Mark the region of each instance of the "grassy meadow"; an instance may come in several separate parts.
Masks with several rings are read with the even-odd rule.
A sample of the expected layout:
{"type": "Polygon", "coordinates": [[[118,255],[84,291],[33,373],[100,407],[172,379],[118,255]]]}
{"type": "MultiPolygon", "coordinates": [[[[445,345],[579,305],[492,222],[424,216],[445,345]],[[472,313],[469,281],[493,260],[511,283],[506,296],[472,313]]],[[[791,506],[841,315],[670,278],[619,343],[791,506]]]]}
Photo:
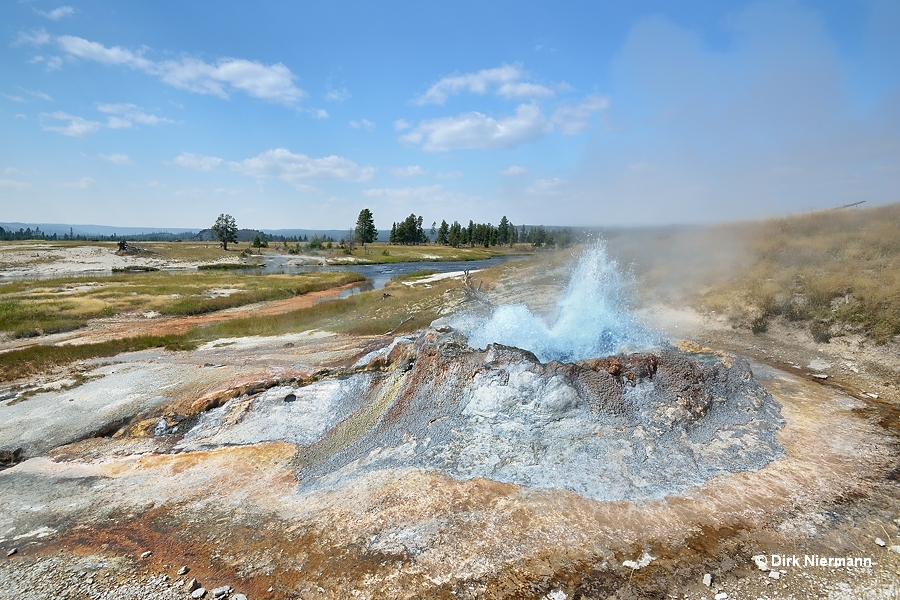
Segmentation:
{"type": "Polygon", "coordinates": [[[23,280],[0,284],[0,332],[14,338],[71,330],[85,325],[89,320],[126,313],[144,313],[152,311],[171,316],[201,314],[263,301],[282,299],[364,280],[363,276],[349,272],[322,272],[291,275],[257,275],[214,270],[185,273],[152,272],[142,273],[124,273],[101,277],[68,277],[38,280],[23,280]]]}

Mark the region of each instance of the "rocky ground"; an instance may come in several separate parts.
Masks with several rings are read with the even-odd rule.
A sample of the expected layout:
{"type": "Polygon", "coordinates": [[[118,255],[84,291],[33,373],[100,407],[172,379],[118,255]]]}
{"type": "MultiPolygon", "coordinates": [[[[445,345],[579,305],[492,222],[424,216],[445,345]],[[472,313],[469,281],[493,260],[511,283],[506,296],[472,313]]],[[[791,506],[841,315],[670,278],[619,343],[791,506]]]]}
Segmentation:
{"type": "MultiPolygon", "coordinates": [[[[777,324],[760,337],[735,331],[714,317],[668,307],[648,312],[687,355],[694,380],[721,382],[701,391],[673,375],[685,355],[670,350],[621,361],[586,361],[570,365],[541,364],[519,350],[471,350],[443,325],[423,336],[349,337],[320,332],[214,341],[191,352],[150,351],[83,363],[41,383],[43,391],[22,399],[0,392],[0,447],[15,465],[0,472],[0,598],[465,598],[900,598],[900,490],[898,368],[887,349],[848,338],[817,346],[777,324]],[[835,567],[835,558],[860,563],[835,567]]],[[[516,298],[515,276],[485,286],[495,304],[516,298]]],[[[522,299],[551,314],[553,295],[536,283],[522,299]]]]}

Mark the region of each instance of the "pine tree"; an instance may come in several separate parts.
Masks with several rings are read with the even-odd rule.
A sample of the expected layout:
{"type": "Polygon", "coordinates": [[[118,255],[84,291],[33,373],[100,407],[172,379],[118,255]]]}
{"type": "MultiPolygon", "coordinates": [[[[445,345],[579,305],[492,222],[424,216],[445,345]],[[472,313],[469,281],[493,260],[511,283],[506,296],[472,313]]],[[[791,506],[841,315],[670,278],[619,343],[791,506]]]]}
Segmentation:
{"type": "Polygon", "coordinates": [[[374,242],[377,237],[377,230],[374,223],[374,219],[372,213],[368,208],[364,208],[359,214],[354,234],[357,240],[363,245],[374,242]]]}
{"type": "Polygon", "coordinates": [[[220,214],[215,223],[211,228],[222,245],[224,250],[227,250],[227,244],[230,242],[237,242],[237,229],[235,220],[230,214],[220,214]]]}

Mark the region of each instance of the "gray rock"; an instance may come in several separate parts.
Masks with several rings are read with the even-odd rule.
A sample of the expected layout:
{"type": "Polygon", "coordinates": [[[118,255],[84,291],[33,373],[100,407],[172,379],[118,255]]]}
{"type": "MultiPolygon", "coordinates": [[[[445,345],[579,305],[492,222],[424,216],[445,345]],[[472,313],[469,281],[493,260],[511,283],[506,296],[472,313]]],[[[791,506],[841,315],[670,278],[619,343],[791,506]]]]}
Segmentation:
{"type": "Polygon", "coordinates": [[[712,582],[712,578],[711,574],[707,573],[703,575],[702,582],[704,586],[710,587],[712,582]]]}
{"type": "Polygon", "coordinates": [[[6,556],[9,557],[14,555],[17,554],[18,550],[17,548],[12,548],[7,552],[6,556]]]}
{"type": "Polygon", "coordinates": [[[875,541],[876,544],[881,547],[885,547],[886,546],[886,542],[882,539],[878,537],[876,537],[874,541],[875,541]]]}
{"type": "Polygon", "coordinates": [[[187,583],[186,587],[188,592],[192,592],[198,589],[200,586],[199,582],[194,578],[193,578],[187,583]]]}
{"type": "Polygon", "coordinates": [[[152,555],[152,551],[144,551],[140,556],[141,559],[145,559],[150,557],[152,555]]]}
{"type": "Polygon", "coordinates": [[[177,572],[176,575],[181,576],[187,574],[190,570],[190,568],[186,566],[182,566],[177,572]]]}
{"type": "Polygon", "coordinates": [[[234,594],[231,598],[231,600],[248,600],[247,598],[244,594],[238,593],[239,594],[234,594]]]}
{"type": "Polygon", "coordinates": [[[780,572],[776,570],[771,570],[769,573],[769,577],[776,580],[780,579],[780,572]]]}
{"type": "Polygon", "coordinates": [[[217,588],[216,588],[211,591],[213,598],[220,598],[225,596],[231,592],[232,588],[229,586],[222,586],[217,588]]]}
{"type": "Polygon", "coordinates": [[[207,592],[207,591],[204,587],[200,587],[191,592],[191,598],[196,600],[201,598],[205,596],[207,592]]]}

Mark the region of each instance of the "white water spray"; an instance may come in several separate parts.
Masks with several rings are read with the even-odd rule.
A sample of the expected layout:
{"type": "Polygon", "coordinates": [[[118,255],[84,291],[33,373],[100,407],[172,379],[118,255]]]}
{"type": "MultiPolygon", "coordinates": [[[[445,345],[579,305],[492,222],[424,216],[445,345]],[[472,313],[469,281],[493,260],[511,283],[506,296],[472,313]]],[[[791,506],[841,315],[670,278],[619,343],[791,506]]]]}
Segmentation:
{"type": "Polygon", "coordinates": [[[588,247],[578,256],[568,286],[558,303],[559,315],[555,323],[549,325],[522,304],[503,305],[494,310],[489,318],[465,319],[455,325],[467,335],[469,345],[481,349],[494,342],[532,351],[543,362],[554,360],[569,362],[613,354],[624,350],[637,351],[659,346],[662,341],[661,335],[641,325],[631,312],[630,293],[634,283],[633,278],[622,273],[616,261],[609,258],[605,243],[600,241],[588,247]]]}

